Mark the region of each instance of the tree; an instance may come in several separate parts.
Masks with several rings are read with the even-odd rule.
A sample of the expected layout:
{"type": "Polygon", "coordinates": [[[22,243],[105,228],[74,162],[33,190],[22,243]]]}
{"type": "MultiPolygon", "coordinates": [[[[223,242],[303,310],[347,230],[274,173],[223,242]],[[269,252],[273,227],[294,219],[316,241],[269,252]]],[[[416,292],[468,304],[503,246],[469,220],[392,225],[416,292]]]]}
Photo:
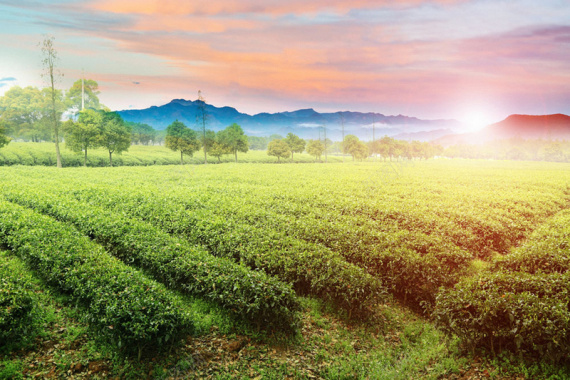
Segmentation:
{"type": "Polygon", "coordinates": [[[132,131],[132,135],[131,139],[132,143],[136,144],[149,145],[150,141],[155,141],[156,137],[156,130],[151,126],[147,124],[143,123],[127,122],[126,124],[130,127],[132,131]]]}
{"type": "Polygon", "coordinates": [[[7,135],[7,128],[5,123],[0,119],[0,148],[6,145],[10,142],[10,138],[7,135]]]}
{"type": "Polygon", "coordinates": [[[79,117],[76,123],[71,120],[65,121],[63,131],[65,134],[65,144],[67,148],[77,153],[84,152],[84,166],[86,166],[87,156],[89,148],[94,148],[98,146],[98,140],[103,121],[103,117],[102,113],[94,110],[87,109],[79,113],[79,117]]]}
{"type": "Polygon", "coordinates": [[[291,154],[290,148],[288,144],[282,139],[278,140],[273,140],[269,142],[268,147],[267,154],[271,156],[275,156],[278,158],[278,162],[280,162],[280,158],[284,158],[284,159],[288,158],[291,154]]]}
{"type": "Polygon", "coordinates": [[[321,155],[324,151],[324,146],[322,142],[318,140],[309,140],[309,141],[306,147],[307,153],[315,157],[316,160],[320,160],[321,155]]]}
{"type": "Polygon", "coordinates": [[[202,130],[202,145],[204,152],[204,163],[207,164],[207,148],[206,142],[207,144],[206,133],[206,126],[209,114],[207,112],[205,99],[201,96],[201,92],[199,89],[198,94],[198,98],[197,102],[198,110],[196,117],[197,124],[202,130]]]}
{"type": "Polygon", "coordinates": [[[344,145],[345,153],[352,154],[353,160],[362,160],[369,156],[369,149],[367,145],[363,142],[359,140],[357,136],[353,135],[346,135],[344,141],[344,145]]]}
{"type": "MultiPolygon", "coordinates": [[[[221,162],[221,156],[227,154],[231,154],[232,152],[230,147],[224,143],[223,131],[221,131],[214,135],[214,139],[209,151],[209,154],[213,156],[218,158],[218,162],[221,162]]],[[[212,133],[214,131],[208,131],[212,133]]]]}
{"type": "Polygon", "coordinates": [[[105,148],[109,153],[109,161],[111,168],[113,165],[112,158],[112,154],[116,152],[118,155],[124,151],[128,150],[131,144],[132,129],[129,125],[125,123],[119,114],[115,112],[107,112],[103,114],[102,123],[99,128],[99,133],[97,140],[98,145],[105,148]]]}
{"type": "Polygon", "coordinates": [[[343,143],[343,154],[351,154],[353,157],[353,162],[355,158],[355,157],[353,153],[352,152],[356,149],[359,142],[360,142],[357,136],[350,134],[345,136],[343,143]]]}
{"type": "Polygon", "coordinates": [[[292,133],[288,133],[286,138],[283,140],[286,142],[290,149],[291,153],[291,157],[293,160],[293,153],[302,153],[305,149],[306,142],[298,136],[292,133]]]}
{"type": "Polygon", "coordinates": [[[237,124],[233,123],[220,132],[219,142],[227,146],[231,153],[234,153],[235,157],[235,161],[237,164],[237,152],[247,153],[248,149],[248,140],[241,127],[237,124]]]}
{"type": "Polygon", "coordinates": [[[206,130],[200,137],[200,143],[204,150],[208,152],[210,155],[210,151],[213,145],[216,140],[216,134],[214,131],[210,130],[206,130]]]}
{"type": "Polygon", "coordinates": [[[250,150],[266,150],[269,142],[269,137],[248,136],[248,145],[250,150]]]}
{"type": "MultiPolygon", "coordinates": [[[[42,141],[47,141],[51,139],[51,119],[48,107],[49,103],[49,93],[48,89],[40,90],[38,88],[29,86],[24,88],[17,86],[12,86],[0,100],[0,120],[3,120],[9,128],[10,132],[13,137],[36,142],[42,141]]],[[[57,90],[57,104],[61,99],[61,92],[57,90]]]]}
{"type": "Polygon", "coordinates": [[[88,80],[79,79],[73,83],[73,84],[66,94],[66,104],[75,114],[85,108],[88,109],[98,110],[102,108],[98,96],[100,93],[98,90],[98,84],[95,80],[87,79],[88,80]]]}
{"type": "Polygon", "coordinates": [[[56,151],[57,165],[58,169],[62,167],[62,163],[59,145],[59,124],[57,104],[57,92],[55,88],[55,83],[63,76],[56,70],[55,66],[58,59],[58,55],[53,45],[54,37],[45,37],[42,43],[41,49],[43,56],[42,63],[44,67],[44,77],[48,77],[50,86],[49,88],[50,92],[50,107],[51,121],[54,134],[56,151]]]}
{"type": "Polygon", "coordinates": [[[357,141],[357,142],[352,148],[350,153],[353,157],[353,159],[357,159],[357,160],[361,161],[367,158],[369,154],[369,149],[367,145],[363,142],[361,141],[357,141]]]}
{"type": "Polygon", "coordinates": [[[200,149],[200,144],[197,137],[197,133],[177,120],[167,127],[165,142],[166,147],[174,151],[180,151],[181,155],[181,165],[184,165],[183,155],[186,154],[192,156],[194,152],[200,149]]]}

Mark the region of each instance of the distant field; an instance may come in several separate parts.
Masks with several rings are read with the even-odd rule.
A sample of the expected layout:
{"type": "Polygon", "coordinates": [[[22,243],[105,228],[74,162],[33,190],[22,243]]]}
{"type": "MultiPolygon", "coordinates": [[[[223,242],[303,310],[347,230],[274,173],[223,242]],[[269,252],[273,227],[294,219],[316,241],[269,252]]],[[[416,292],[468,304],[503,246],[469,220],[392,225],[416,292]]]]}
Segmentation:
{"type": "MultiPolygon", "coordinates": [[[[31,165],[56,166],[55,144],[47,143],[12,142],[6,146],[0,149],[0,166],[22,165],[33,166],[31,165]]],[[[132,145],[127,152],[113,155],[113,166],[140,166],[180,164],[180,153],[171,150],[163,146],[132,145]]],[[[266,151],[250,151],[246,153],[238,153],[238,163],[273,163],[278,161],[276,157],[268,156],[266,151]]],[[[108,152],[100,148],[88,150],[87,166],[94,167],[102,167],[109,166],[109,157],[108,152]]],[[[75,153],[65,148],[65,144],[61,144],[63,167],[72,167],[83,166],[83,153],[75,153]]],[[[281,162],[315,162],[315,157],[305,154],[294,154],[293,159],[283,160],[281,162]]],[[[186,164],[199,164],[204,162],[203,152],[196,152],[193,158],[185,155],[184,160],[186,164]]],[[[217,157],[208,157],[208,163],[229,162],[235,162],[234,154],[222,156],[219,161],[217,157]]],[[[329,156],[329,162],[336,162],[343,161],[341,157],[329,156]]],[[[352,157],[344,157],[348,161],[352,157]]]]}
{"type": "MultiPolygon", "coordinates": [[[[551,367],[486,361],[477,370],[530,378],[556,374],[568,375],[566,358],[570,355],[570,236],[569,232],[570,168],[568,164],[448,160],[394,162],[334,163],[327,165],[270,165],[246,164],[89,168],[7,167],[0,169],[0,243],[10,251],[5,256],[24,263],[32,275],[44,281],[38,287],[65,293],[80,310],[86,331],[101,331],[112,346],[139,355],[156,355],[147,348],[179,342],[184,336],[204,336],[220,328],[243,342],[258,334],[298,336],[286,343],[288,355],[268,354],[271,366],[257,360],[253,370],[234,357],[234,367],[210,362],[222,374],[231,367],[241,376],[353,378],[375,378],[396,368],[402,377],[442,378],[467,372],[472,349],[511,353],[514,357],[550,361],[551,367]],[[304,362],[290,363],[286,358],[314,344],[324,346],[304,362]],[[408,359],[425,364],[406,365],[408,359]],[[200,301],[212,306],[191,306],[200,301]]],[[[169,152],[161,147],[132,147],[130,154],[156,154],[169,152]]],[[[241,158],[261,161],[264,152],[250,152],[241,158]]],[[[252,345],[261,350],[276,350],[272,342],[252,345]]],[[[177,349],[173,355],[188,355],[188,346],[177,349]]],[[[19,302],[29,306],[29,294],[24,294],[19,302]]],[[[111,373],[120,371],[118,364],[108,365],[111,373]]],[[[199,370],[202,364],[193,362],[188,368],[199,370]]]]}

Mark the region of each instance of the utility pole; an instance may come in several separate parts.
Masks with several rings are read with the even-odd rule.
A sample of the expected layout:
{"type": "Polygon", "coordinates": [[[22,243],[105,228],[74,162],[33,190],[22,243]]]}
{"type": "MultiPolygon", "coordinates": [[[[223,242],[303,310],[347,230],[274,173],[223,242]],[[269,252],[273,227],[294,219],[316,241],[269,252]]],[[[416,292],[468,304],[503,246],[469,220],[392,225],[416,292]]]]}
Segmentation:
{"type": "Polygon", "coordinates": [[[374,154],[375,160],[375,162],[377,158],[377,154],[375,144],[375,117],[373,113],[373,134],[372,147],[374,154]]]}
{"type": "Polygon", "coordinates": [[[345,145],[344,138],[344,117],[341,112],[340,116],[342,133],[342,145],[341,150],[342,160],[343,164],[345,160],[344,153],[345,155],[345,148],[344,143],[345,145]]]}
{"type": "Polygon", "coordinates": [[[82,101],[81,110],[84,110],[85,97],[84,84],[84,70],[82,69],[82,101]]]}
{"type": "Polygon", "coordinates": [[[326,128],[326,124],[323,125],[324,131],[324,143],[325,163],[327,163],[327,149],[326,128]]]}

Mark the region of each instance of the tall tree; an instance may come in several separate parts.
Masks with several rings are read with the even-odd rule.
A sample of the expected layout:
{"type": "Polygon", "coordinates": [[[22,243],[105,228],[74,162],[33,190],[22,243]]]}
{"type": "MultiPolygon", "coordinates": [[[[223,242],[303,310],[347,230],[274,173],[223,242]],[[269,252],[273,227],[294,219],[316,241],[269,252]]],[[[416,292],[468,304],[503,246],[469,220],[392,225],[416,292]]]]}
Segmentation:
{"type": "Polygon", "coordinates": [[[305,149],[306,142],[298,136],[290,132],[290,134],[289,132],[284,140],[286,142],[290,149],[291,153],[291,159],[293,159],[293,154],[296,153],[302,153],[305,149]]]}
{"type": "Polygon", "coordinates": [[[207,108],[206,102],[202,95],[200,89],[198,92],[197,108],[198,107],[196,118],[197,123],[199,127],[202,131],[202,141],[203,145],[202,145],[204,152],[204,163],[207,164],[207,149],[206,128],[208,117],[207,108]]]}
{"type": "Polygon", "coordinates": [[[56,65],[58,58],[58,54],[54,47],[54,36],[46,36],[41,45],[41,49],[43,56],[42,63],[44,67],[44,77],[48,78],[50,87],[50,109],[52,126],[54,134],[56,151],[57,165],[58,168],[62,168],[62,163],[59,145],[59,122],[57,104],[57,92],[55,86],[56,82],[61,78],[62,74],[56,69],[56,65]]]}
{"type": "Polygon", "coordinates": [[[109,160],[110,166],[113,166],[112,157],[112,153],[121,153],[129,148],[131,144],[131,137],[132,131],[130,126],[126,124],[118,113],[114,112],[106,112],[103,116],[98,135],[97,140],[98,145],[107,149],[109,156],[109,160]]]}
{"type": "Polygon", "coordinates": [[[200,149],[200,144],[196,132],[177,120],[167,127],[165,142],[166,147],[174,151],[180,151],[181,157],[181,165],[185,164],[184,163],[183,155],[186,154],[192,156],[194,152],[200,149]]]}
{"type": "Polygon", "coordinates": [[[269,142],[268,147],[267,154],[271,156],[275,156],[278,158],[278,162],[280,162],[280,158],[286,159],[291,155],[291,151],[289,146],[285,140],[281,139],[277,140],[273,140],[269,142]]]}
{"type": "Polygon", "coordinates": [[[71,120],[64,122],[65,144],[67,148],[77,153],[84,152],[84,167],[86,166],[88,149],[97,147],[99,142],[98,141],[103,122],[103,113],[93,110],[87,109],[80,112],[78,120],[76,123],[71,120]]]}
{"type": "Polygon", "coordinates": [[[79,112],[82,108],[82,102],[84,98],[84,108],[98,110],[102,108],[98,96],[100,93],[98,90],[98,84],[95,80],[89,79],[84,80],[80,79],[73,83],[73,84],[66,94],[66,105],[75,113],[79,112]]]}
{"type": "Polygon", "coordinates": [[[324,151],[324,144],[319,140],[309,140],[309,141],[306,148],[308,154],[315,156],[316,161],[317,160],[321,160],[320,159],[321,156],[324,151]]]}
{"type": "Polygon", "coordinates": [[[247,153],[248,149],[248,141],[247,137],[239,124],[233,123],[222,131],[220,131],[220,142],[226,145],[229,149],[235,156],[235,162],[237,163],[237,152],[247,153]]]}

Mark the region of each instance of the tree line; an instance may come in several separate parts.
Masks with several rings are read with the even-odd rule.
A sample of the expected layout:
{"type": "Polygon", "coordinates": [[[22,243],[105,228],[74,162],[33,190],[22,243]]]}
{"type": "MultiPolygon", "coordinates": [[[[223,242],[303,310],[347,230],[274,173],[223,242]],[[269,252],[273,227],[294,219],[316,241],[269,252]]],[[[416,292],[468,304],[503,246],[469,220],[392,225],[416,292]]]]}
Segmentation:
{"type": "Polygon", "coordinates": [[[304,140],[292,133],[288,133],[288,135],[284,138],[278,135],[262,138],[257,137],[253,144],[259,144],[261,138],[268,141],[266,147],[268,155],[277,157],[279,163],[281,158],[286,159],[293,156],[294,153],[301,153],[305,151],[319,161],[321,161],[324,154],[326,162],[326,153],[348,155],[352,156],[352,161],[362,161],[370,157],[378,157],[384,160],[397,160],[402,158],[409,159],[427,159],[442,154],[443,148],[439,145],[426,142],[413,141],[409,142],[395,139],[385,136],[378,140],[367,142],[361,141],[356,135],[346,135],[342,141],[333,142],[329,139],[317,139],[304,140]]]}

